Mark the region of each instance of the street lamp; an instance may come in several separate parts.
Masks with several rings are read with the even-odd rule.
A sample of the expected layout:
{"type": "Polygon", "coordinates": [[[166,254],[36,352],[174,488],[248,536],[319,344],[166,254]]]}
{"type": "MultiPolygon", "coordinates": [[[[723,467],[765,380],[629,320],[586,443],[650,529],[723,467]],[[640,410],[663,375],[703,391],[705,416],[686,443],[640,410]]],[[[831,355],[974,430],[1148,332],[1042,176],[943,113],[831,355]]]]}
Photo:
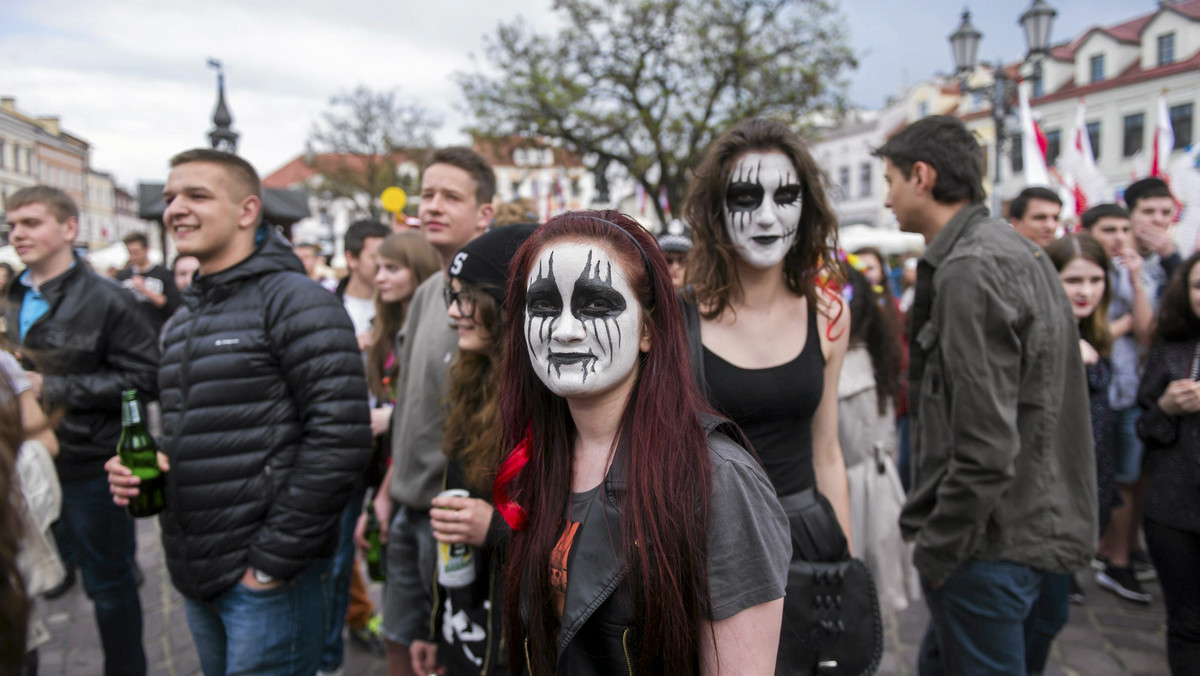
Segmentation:
{"type": "MultiPolygon", "coordinates": [[[[977,63],[976,58],[982,33],[970,23],[970,11],[964,10],[961,24],[949,37],[955,64],[955,72],[963,95],[978,94],[990,104],[996,137],[995,166],[992,195],[992,209],[994,216],[1000,213],[1000,174],[1002,163],[1002,146],[1018,135],[1006,131],[1006,119],[1013,112],[1012,99],[1016,97],[1018,80],[1007,76],[1003,63],[977,63]],[[994,82],[991,86],[971,87],[968,78],[979,64],[992,70],[994,82]]],[[[1019,24],[1024,30],[1027,47],[1027,52],[1024,62],[1032,66],[1032,76],[1035,82],[1042,76],[1041,62],[1049,53],[1051,27],[1057,12],[1043,0],[1033,0],[1032,4],[1020,17],[1019,24]]]]}

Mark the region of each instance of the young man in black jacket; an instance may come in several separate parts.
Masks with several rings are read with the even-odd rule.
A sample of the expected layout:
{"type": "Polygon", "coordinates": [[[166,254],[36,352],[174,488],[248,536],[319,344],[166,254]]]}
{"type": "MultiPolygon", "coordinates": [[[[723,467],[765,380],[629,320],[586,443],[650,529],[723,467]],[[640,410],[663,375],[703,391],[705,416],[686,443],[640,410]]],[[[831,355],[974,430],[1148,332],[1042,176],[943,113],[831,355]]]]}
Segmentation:
{"type": "Polygon", "coordinates": [[[5,313],[10,338],[17,336],[33,390],[47,411],[63,415],[55,430],[61,450],[55,462],[63,492],[62,514],[56,532],[70,549],[82,575],[84,589],[93,602],[105,658],[105,675],[145,674],[146,663],[141,641],[142,617],[134,570],[134,520],[109,499],[103,465],[115,450],[121,430],[121,391],[136,388],[148,399],[156,393],[155,374],[159,355],[153,329],[124,289],[97,274],[74,254],[73,244],[78,231],[78,210],[72,199],[61,190],[41,185],[20,190],[8,197],[6,219],[10,232],[10,241],[27,268],[9,288],[5,313]]]}
{"type": "MultiPolygon", "coordinates": [[[[172,582],[184,595],[189,626],[205,673],[315,673],[323,642],[330,564],[338,537],[338,520],[371,452],[365,374],[351,322],[336,297],[308,278],[286,239],[261,223],[261,187],[255,171],[242,157],[200,148],[175,156],[164,192],[164,222],[173,234],[178,252],[200,260],[200,271],[163,336],[164,353],[159,376],[168,472],[167,505],[161,516],[164,549],[172,582]]],[[[114,459],[108,464],[114,497],[123,504],[136,483],[114,459]]]]}

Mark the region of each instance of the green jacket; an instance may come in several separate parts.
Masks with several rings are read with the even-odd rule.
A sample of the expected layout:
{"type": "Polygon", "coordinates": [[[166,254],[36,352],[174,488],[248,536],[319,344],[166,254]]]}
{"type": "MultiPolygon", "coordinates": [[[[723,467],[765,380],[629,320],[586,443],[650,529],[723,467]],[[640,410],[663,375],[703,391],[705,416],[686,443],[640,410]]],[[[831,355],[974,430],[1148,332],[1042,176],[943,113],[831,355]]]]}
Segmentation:
{"type": "Polygon", "coordinates": [[[1052,572],[1071,572],[1084,566],[1093,552],[1096,534],[1096,478],[1085,373],[1080,353],[1077,323],[1055,270],[1044,251],[1015,232],[1007,223],[990,218],[982,204],[964,207],[933,240],[919,264],[911,349],[914,371],[909,387],[912,410],[912,489],[899,521],[905,538],[914,542],[914,565],[930,584],[940,584],[968,559],[1005,560],[1052,572]],[[919,326],[922,306],[928,308],[928,320],[919,326]]]}

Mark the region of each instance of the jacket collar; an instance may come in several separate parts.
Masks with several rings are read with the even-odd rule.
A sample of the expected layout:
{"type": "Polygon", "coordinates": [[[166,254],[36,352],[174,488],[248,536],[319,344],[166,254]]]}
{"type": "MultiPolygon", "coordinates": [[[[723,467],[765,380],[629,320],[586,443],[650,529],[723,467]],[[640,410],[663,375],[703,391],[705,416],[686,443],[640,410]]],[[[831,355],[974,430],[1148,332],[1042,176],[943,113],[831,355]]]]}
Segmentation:
{"type": "Polygon", "coordinates": [[[966,205],[960,209],[928,246],[921,260],[932,267],[939,267],[949,254],[960,237],[977,222],[988,218],[989,212],[986,206],[980,203],[966,205]]]}
{"type": "Polygon", "coordinates": [[[270,273],[284,271],[294,271],[304,275],[304,268],[286,240],[269,226],[261,225],[263,235],[261,241],[247,258],[224,270],[207,275],[197,275],[191,285],[183,292],[183,299],[190,309],[194,310],[204,301],[216,301],[230,296],[245,281],[270,273]]]}
{"type": "MultiPolygon", "coordinates": [[[[44,282],[36,288],[39,292],[50,306],[56,306],[62,299],[72,281],[85,274],[86,263],[75,257],[74,262],[67,270],[58,276],[44,282]]],[[[19,281],[19,277],[9,285],[8,296],[13,303],[18,304],[23,300],[26,290],[33,287],[19,281]]],[[[23,271],[20,275],[31,274],[23,271]]]]}

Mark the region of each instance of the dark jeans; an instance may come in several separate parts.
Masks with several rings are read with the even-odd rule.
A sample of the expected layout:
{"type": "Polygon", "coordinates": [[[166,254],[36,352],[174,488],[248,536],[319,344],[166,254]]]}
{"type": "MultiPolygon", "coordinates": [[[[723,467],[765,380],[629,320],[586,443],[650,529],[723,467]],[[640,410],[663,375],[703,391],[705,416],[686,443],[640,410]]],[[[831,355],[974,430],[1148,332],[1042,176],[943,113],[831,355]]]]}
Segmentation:
{"type": "Polygon", "coordinates": [[[341,517],[338,548],[334,556],[331,573],[332,581],[332,598],[326,623],[324,645],[320,661],[320,670],[332,672],[342,665],[344,656],[343,628],[349,602],[349,591],[351,571],[355,563],[356,548],[353,537],[358,518],[362,510],[364,491],[360,490],[354,492],[341,517]]]}
{"type": "Polygon", "coordinates": [[[135,539],[134,521],[125,509],[113,503],[106,476],[62,484],[63,500],[59,527],[73,547],[74,556],[80,571],[84,590],[93,603],[95,616],[105,657],[105,676],[145,675],[146,661],[142,643],[142,613],[134,571],[135,539]]]}
{"type": "Polygon", "coordinates": [[[1025,623],[1025,653],[1027,673],[1031,676],[1040,676],[1043,672],[1049,656],[1053,640],[1066,624],[1069,618],[1069,597],[1072,578],[1070,574],[1043,573],[1040,593],[1025,623]]]}
{"type": "Polygon", "coordinates": [[[923,578],[922,585],[931,618],[918,658],[918,670],[921,676],[950,676],[991,674],[1013,676],[1026,675],[1025,623],[1041,591],[1042,573],[1024,565],[1008,562],[971,559],[964,563],[938,588],[934,589],[923,578]]]}
{"type": "Polygon", "coordinates": [[[902,485],[906,493],[910,488],[911,478],[911,451],[910,438],[911,422],[908,416],[897,417],[898,441],[897,469],[902,485]]]}
{"type": "Polygon", "coordinates": [[[202,602],[185,598],[186,616],[196,647],[202,670],[206,676],[248,675],[265,676],[289,676],[316,673],[322,646],[330,587],[330,560],[324,559],[314,563],[294,578],[277,587],[265,590],[252,590],[239,582],[211,602],[202,602]]]}
{"type": "Polygon", "coordinates": [[[1171,673],[1177,676],[1200,674],[1200,572],[1200,534],[1193,531],[1181,531],[1144,518],[1143,527],[1148,549],[1157,573],[1167,611],[1167,652],[1171,673]]]}

